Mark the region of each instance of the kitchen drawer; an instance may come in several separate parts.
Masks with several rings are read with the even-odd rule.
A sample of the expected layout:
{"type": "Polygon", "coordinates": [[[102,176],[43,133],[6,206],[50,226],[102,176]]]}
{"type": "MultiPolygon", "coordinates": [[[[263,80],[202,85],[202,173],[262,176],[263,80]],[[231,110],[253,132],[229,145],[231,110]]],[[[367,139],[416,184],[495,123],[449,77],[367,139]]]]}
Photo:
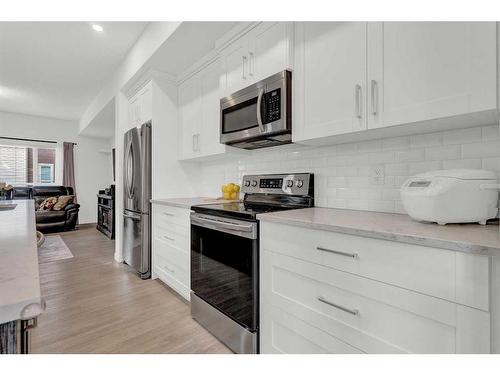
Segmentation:
{"type": "Polygon", "coordinates": [[[172,224],[168,226],[158,225],[155,224],[153,230],[155,239],[160,240],[166,243],[179,248],[187,251],[189,248],[189,239],[190,237],[189,228],[184,226],[176,225],[172,224]]]}
{"type": "Polygon", "coordinates": [[[338,233],[265,222],[261,222],[261,249],[291,256],[311,262],[423,293],[485,310],[489,310],[488,295],[488,279],[489,271],[488,258],[474,255],[462,254],[451,251],[392,241],[381,240],[338,233]],[[456,267],[458,256],[461,263],[464,267],[456,267]]]}
{"type": "Polygon", "coordinates": [[[328,353],[345,354],[361,354],[363,352],[339,340],[325,332],[315,327],[310,325],[278,308],[271,306],[267,314],[261,318],[261,337],[268,337],[271,339],[261,342],[261,352],[266,353],[301,354],[324,354],[328,353]]]}
{"type": "Polygon", "coordinates": [[[155,223],[162,224],[170,224],[185,225],[189,226],[190,222],[190,211],[189,209],[171,206],[167,206],[158,204],[153,204],[153,219],[155,223]]]}
{"type": "MultiPolygon", "coordinates": [[[[359,276],[275,253],[264,251],[261,255],[261,315],[265,321],[267,316],[273,308],[278,308],[314,327],[363,352],[370,353],[488,353],[490,349],[489,328],[490,314],[486,312],[383,283],[359,276]]],[[[273,341],[264,331],[262,339],[264,348],[273,341]]]]}
{"type": "Polygon", "coordinates": [[[171,277],[175,279],[182,284],[189,287],[190,283],[189,260],[189,255],[185,252],[174,247],[170,246],[156,240],[155,244],[156,248],[154,262],[154,266],[160,269],[171,277]]]}

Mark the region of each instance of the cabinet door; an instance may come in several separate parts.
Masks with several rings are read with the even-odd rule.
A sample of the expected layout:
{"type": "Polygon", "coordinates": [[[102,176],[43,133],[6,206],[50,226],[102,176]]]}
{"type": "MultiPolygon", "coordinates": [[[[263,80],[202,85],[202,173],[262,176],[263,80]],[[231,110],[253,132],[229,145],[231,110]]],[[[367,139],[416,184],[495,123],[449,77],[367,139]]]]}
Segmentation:
{"type": "Polygon", "coordinates": [[[137,114],[138,102],[138,98],[139,97],[135,96],[129,100],[128,113],[129,118],[128,119],[129,126],[132,127],[137,126],[137,114]]]}
{"type": "Polygon", "coordinates": [[[142,124],[152,120],[152,86],[150,81],[144,88],[140,90],[139,95],[140,100],[139,101],[139,120],[140,124],[142,124]]]}
{"type": "Polygon", "coordinates": [[[200,72],[201,98],[202,115],[203,117],[199,131],[198,139],[200,155],[206,156],[223,153],[226,147],[220,143],[220,92],[219,79],[221,70],[220,61],[216,60],[200,72]]]}
{"type": "Polygon", "coordinates": [[[253,81],[258,81],[283,70],[291,68],[291,35],[293,32],[293,24],[285,22],[264,22],[252,31],[249,46],[249,76],[253,81]]]}
{"type": "Polygon", "coordinates": [[[226,96],[229,95],[236,91],[243,88],[248,85],[250,80],[249,71],[248,48],[248,40],[246,37],[242,37],[234,42],[222,52],[222,64],[223,62],[222,84],[224,88],[222,96],[226,96]]]}
{"type": "Polygon", "coordinates": [[[370,93],[368,101],[369,109],[368,128],[374,128],[435,119],[492,109],[496,108],[496,27],[494,22],[387,22],[369,24],[368,63],[370,93]]]}
{"type": "Polygon", "coordinates": [[[300,141],[358,131],[366,128],[366,107],[365,103],[366,93],[366,32],[367,24],[363,22],[302,22],[296,24],[295,34],[296,40],[295,48],[296,54],[294,77],[294,102],[295,114],[294,141],[300,141]]]}
{"type": "Polygon", "coordinates": [[[179,108],[179,120],[180,150],[180,159],[188,159],[196,156],[198,150],[197,141],[198,127],[202,120],[201,97],[201,91],[198,76],[195,75],[184,82],[179,86],[178,94],[179,108]]]}

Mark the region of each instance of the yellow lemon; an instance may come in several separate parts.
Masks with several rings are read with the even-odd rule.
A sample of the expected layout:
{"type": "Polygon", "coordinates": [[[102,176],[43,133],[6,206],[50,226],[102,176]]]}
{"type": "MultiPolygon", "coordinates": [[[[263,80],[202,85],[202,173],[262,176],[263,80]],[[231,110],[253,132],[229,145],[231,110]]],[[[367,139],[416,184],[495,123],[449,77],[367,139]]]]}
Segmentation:
{"type": "Polygon", "coordinates": [[[240,190],[240,186],[237,184],[235,184],[234,189],[234,190],[237,194],[240,190]]]}
{"type": "Polygon", "coordinates": [[[231,193],[225,192],[223,194],[223,198],[226,200],[230,200],[231,198],[231,193]]]}
{"type": "Polygon", "coordinates": [[[238,198],[238,193],[236,192],[232,192],[230,195],[230,199],[233,200],[239,199],[238,198]]]}

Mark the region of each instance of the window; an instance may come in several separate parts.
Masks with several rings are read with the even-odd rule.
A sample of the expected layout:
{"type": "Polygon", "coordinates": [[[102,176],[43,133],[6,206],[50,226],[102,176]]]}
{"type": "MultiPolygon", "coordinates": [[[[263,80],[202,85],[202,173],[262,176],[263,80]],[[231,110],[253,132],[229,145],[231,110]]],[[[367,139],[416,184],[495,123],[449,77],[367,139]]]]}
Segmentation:
{"type": "Polygon", "coordinates": [[[5,182],[14,185],[40,184],[55,183],[55,175],[56,155],[55,148],[31,146],[27,145],[16,145],[0,144],[0,182],[5,182]]]}
{"type": "Polygon", "coordinates": [[[53,183],[54,181],[54,164],[38,164],[38,182],[41,183],[53,183]]]}

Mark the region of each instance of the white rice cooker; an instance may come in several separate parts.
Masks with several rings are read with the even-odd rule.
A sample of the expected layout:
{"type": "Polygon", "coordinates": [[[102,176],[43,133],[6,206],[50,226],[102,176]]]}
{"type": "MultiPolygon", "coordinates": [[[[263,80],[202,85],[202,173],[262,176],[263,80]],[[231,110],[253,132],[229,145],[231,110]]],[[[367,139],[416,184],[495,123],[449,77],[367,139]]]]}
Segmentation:
{"type": "Polygon", "coordinates": [[[449,223],[469,223],[478,222],[484,225],[488,219],[496,218],[498,211],[498,175],[493,171],[473,169],[456,169],[454,170],[438,170],[417,175],[406,180],[401,187],[401,194],[402,202],[407,213],[415,220],[434,222],[443,225],[449,223]]]}

